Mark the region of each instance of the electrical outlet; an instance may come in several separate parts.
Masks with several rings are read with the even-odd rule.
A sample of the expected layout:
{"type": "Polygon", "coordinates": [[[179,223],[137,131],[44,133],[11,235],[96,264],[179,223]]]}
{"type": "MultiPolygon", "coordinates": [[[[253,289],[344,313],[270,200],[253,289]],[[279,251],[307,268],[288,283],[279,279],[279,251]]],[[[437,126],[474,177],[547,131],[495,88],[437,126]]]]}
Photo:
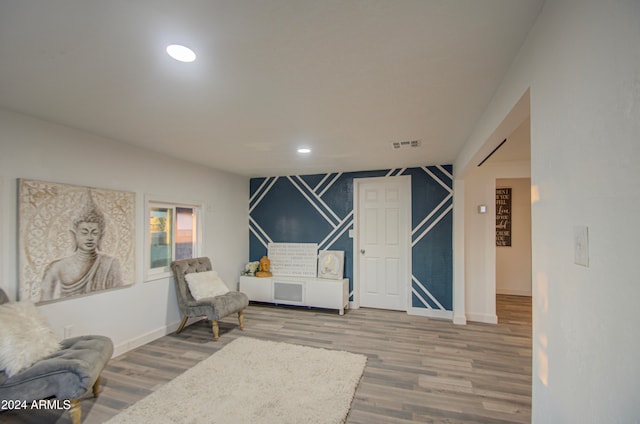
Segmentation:
{"type": "Polygon", "coordinates": [[[589,266],[589,250],[588,227],[586,226],[574,226],[574,260],[575,264],[587,267],[589,266]]]}

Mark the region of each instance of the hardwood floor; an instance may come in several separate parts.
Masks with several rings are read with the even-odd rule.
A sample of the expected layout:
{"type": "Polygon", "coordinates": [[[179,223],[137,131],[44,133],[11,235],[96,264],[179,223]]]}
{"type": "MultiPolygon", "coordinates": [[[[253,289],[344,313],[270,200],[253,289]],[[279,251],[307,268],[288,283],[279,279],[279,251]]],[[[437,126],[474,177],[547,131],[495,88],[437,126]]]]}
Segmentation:
{"type": "MultiPolygon", "coordinates": [[[[367,354],[368,361],[346,422],[356,424],[428,422],[447,423],[530,423],[531,388],[531,297],[497,296],[498,325],[473,323],[463,326],[453,325],[450,321],[411,316],[401,312],[367,309],[349,310],[342,317],[333,311],[315,310],[252,304],[245,312],[246,331],[239,330],[235,317],[228,317],[220,322],[220,341],[213,342],[210,324],[202,321],[189,326],[179,335],[171,334],[111,360],[102,374],[102,392],[97,399],[88,396],[82,400],[83,423],[101,423],[142,398],[235,339],[244,336],[367,354]]],[[[61,411],[11,411],[0,414],[0,422],[15,423],[68,423],[68,414],[61,411]]]]}

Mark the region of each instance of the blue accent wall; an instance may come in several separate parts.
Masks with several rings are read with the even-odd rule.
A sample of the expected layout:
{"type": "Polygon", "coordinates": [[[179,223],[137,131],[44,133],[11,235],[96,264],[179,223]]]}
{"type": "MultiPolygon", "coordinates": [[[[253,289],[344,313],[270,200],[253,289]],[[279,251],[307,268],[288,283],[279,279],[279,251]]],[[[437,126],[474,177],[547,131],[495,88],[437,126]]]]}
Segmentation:
{"type": "Polygon", "coordinates": [[[309,243],[318,243],[319,249],[341,250],[345,251],[345,275],[350,281],[350,292],[353,292],[353,241],[348,236],[348,231],[353,228],[353,178],[383,177],[411,175],[412,221],[412,307],[452,311],[452,208],[453,194],[451,165],[424,167],[278,177],[253,178],[250,182],[250,219],[249,226],[250,248],[250,261],[258,260],[267,253],[268,242],[309,243]]]}

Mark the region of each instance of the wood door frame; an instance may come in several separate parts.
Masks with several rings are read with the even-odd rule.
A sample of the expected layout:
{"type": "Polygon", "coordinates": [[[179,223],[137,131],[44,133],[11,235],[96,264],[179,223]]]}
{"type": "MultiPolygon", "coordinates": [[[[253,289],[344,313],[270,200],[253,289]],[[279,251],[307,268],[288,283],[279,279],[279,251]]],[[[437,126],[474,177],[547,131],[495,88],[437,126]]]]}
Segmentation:
{"type": "Polygon", "coordinates": [[[407,231],[408,229],[407,242],[403,254],[405,257],[403,262],[407,268],[406,312],[408,313],[412,307],[411,299],[412,289],[412,245],[411,247],[412,215],[411,178],[410,174],[393,176],[354,178],[353,181],[353,241],[353,299],[349,304],[350,309],[360,309],[360,245],[358,236],[359,216],[359,189],[361,183],[379,182],[392,180],[403,182],[402,186],[402,190],[406,190],[406,195],[407,231]]]}

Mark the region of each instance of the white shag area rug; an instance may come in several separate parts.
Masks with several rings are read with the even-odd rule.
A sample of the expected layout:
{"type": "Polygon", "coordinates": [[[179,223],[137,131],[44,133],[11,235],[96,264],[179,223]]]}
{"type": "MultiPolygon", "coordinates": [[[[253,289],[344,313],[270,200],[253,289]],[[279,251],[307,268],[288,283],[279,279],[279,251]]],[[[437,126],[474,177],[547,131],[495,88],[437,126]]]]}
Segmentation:
{"type": "Polygon", "coordinates": [[[124,423],[194,423],[236,424],[243,423],[261,424],[266,423],[344,423],[366,363],[366,356],[347,352],[315,348],[243,337],[233,341],[214,354],[111,419],[108,424],[124,423]]]}

